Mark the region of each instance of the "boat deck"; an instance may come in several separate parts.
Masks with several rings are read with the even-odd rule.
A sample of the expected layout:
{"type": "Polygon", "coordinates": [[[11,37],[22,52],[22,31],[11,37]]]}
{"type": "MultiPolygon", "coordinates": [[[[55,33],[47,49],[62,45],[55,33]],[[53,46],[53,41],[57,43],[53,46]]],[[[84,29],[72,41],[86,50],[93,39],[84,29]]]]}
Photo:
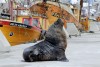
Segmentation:
{"type": "Polygon", "coordinates": [[[82,33],[82,35],[77,37],[72,36],[74,37],[68,39],[68,47],[66,51],[66,55],[69,60],[69,62],[53,61],[47,61],[39,62],[35,62],[27,63],[29,62],[24,62],[22,56],[23,49],[34,44],[30,43],[32,44],[25,44],[18,46],[11,47],[11,51],[6,53],[1,53],[0,56],[0,67],[100,67],[100,32],[95,32],[97,33],[82,33]]]}

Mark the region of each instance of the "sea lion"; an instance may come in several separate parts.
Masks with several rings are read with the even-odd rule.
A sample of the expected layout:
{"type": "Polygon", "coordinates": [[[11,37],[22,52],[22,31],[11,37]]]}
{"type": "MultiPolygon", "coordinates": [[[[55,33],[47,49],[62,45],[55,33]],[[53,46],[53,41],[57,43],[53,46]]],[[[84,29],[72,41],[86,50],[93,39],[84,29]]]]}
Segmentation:
{"type": "Polygon", "coordinates": [[[54,25],[53,23],[48,30],[47,32],[46,30],[45,39],[44,40],[38,43],[33,46],[29,47],[25,49],[24,48],[23,57],[26,62],[43,61],[68,61],[65,55],[65,50],[67,46],[66,34],[65,33],[63,29],[63,26],[64,24],[61,19],[58,19],[55,23],[54,21],[54,25]]]}

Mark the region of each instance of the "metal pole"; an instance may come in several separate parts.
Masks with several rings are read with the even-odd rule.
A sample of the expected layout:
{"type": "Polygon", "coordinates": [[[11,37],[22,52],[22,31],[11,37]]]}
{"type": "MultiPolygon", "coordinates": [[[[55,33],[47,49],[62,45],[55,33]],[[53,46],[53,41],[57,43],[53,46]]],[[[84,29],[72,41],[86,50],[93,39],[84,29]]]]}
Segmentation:
{"type": "Polygon", "coordinates": [[[81,12],[83,5],[83,0],[80,0],[80,13],[79,18],[79,22],[81,22],[81,12]]]}
{"type": "Polygon", "coordinates": [[[88,1],[88,19],[90,16],[90,5],[89,0],[88,1]]]}
{"type": "Polygon", "coordinates": [[[10,16],[10,20],[13,20],[13,0],[9,0],[9,10],[10,16]]]}

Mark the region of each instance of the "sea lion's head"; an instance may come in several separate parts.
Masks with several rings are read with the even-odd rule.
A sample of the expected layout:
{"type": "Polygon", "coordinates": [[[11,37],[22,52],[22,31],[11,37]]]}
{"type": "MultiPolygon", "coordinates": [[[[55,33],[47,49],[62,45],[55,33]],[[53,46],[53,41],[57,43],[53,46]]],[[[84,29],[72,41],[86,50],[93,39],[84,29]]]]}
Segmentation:
{"type": "Polygon", "coordinates": [[[54,22],[54,25],[53,23],[49,29],[51,28],[55,29],[53,28],[62,29],[63,29],[63,25],[64,25],[63,21],[60,19],[58,19],[58,20],[54,22]]]}
{"type": "Polygon", "coordinates": [[[65,25],[64,24],[62,20],[60,19],[58,19],[55,23],[54,21],[54,25],[61,26],[65,25]]]}

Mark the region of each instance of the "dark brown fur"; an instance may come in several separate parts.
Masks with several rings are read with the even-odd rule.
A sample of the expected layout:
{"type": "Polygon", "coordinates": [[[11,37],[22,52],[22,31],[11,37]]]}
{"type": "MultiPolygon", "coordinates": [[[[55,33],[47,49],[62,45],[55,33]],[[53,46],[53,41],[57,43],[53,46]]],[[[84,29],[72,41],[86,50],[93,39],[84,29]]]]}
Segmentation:
{"type": "Polygon", "coordinates": [[[62,61],[66,61],[67,59],[65,55],[65,50],[67,46],[67,42],[65,33],[63,29],[63,21],[62,23],[61,19],[59,19],[52,25],[51,26],[46,33],[44,41],[41,42],[36,44],[36,45],[30,47],[25,49],[23,53],[23,57],[25,61],[29,62],[38,61],[48,61],[55,60],[62,61]]]}

